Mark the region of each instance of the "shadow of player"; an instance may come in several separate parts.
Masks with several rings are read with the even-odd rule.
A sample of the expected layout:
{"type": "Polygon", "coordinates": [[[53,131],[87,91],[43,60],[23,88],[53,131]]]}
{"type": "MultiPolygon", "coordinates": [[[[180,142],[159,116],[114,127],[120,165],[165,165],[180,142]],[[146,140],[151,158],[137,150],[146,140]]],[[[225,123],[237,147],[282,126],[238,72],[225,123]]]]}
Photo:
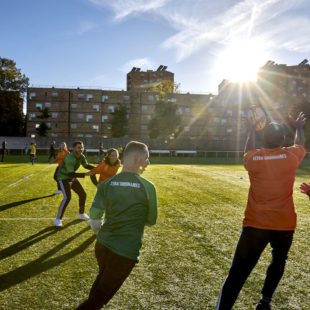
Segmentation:
{"type": "Polygon", "coordinates": [[[7,273],[0,276],[0,292],[39,274],[60,264],[66,261],[83,252],[96,239],[96,235],[93,235],[87,239],[76,248],[66,253],[56,257],[48,260],[48,258],[52,256],[58,252],[74,240],[91,228],[88,226],[74,235],[64,241],[46,253],[42,255],[37,259],[27,264],[7,273]]]}
{"type": "Polygon", "coordinates": [[[3,205],[0,206],[0,212],[3,211],[4,211],[13,207],[28,203],[28,202],[32,202],[33,201],[50,197],[55,196],[54,194],[50,194],[52,195],[48,195],[40,197],[24,200],[18,201],[11,203],[3,205]]]}

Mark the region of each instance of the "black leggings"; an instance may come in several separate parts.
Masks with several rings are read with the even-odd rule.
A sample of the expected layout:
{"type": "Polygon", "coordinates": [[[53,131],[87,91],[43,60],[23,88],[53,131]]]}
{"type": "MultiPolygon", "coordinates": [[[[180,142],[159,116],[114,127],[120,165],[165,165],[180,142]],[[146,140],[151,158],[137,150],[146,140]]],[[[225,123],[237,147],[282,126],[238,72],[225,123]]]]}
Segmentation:
{"type": "Polygon", "coordinates": [[[57,184],[57,189],[60,190],[61,190],[60,185],[57,180],[56,176],[59,169],[59,166],[57,166],[56,171],[55,169],[54,176],[53,177],[57,184]]]}
{"type": "Polygon", "coordinates": [[[137,262],[136,260],[129,259],[119,255],[113,252],[101,244],[97,240],[95,247],[95,253],[96,257],[99,267],[99,272],[96,279],[91,288],[88,299],[80,305],[78,306],[77,310],[92,310],[101,309],[101,307],[109,302],[109,301],[115,294],[119,289],[125,280],[129,275],[137,262]]]}
{"type": "Polygon", "coordinates": [[[84,213],[85,208],[86,194],[86,193],[83,188],[79,181],[76,179],[72,180],[74,181],[66,180],[58,181],[58,183],[63,193],[64,197],[60,205],[59,210],[57,215],[57,219],[62,219],[63,216],[66,208],[71,199],[71,189],[76,193],[78,194],[79,198],[79,213],[84,213]]]}
{"type": "Polygon", "coordinates": [[[244,227],[237,245],[233,259],[228,276],[225,281],[222,288],[216,310],[228,310],[232,308],[244,283],[259,259],[267,244],[270,243],[272,250],[272,260],[268,268],[264,285],[262,290],[262,294],[267,297],[272,298],[274,292],[283,275],[285,267],[288,252],[292,243],[294,231],[285,231],[267,230],[250,227],[244,227]]]}

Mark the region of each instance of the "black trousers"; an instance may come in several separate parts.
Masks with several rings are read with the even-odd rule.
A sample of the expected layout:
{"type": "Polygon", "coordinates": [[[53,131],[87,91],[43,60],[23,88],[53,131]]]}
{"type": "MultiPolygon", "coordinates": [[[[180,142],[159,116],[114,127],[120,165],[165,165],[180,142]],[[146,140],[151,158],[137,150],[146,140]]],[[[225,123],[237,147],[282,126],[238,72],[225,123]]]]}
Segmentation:
{"type": "Polygon", "coordinates": [[[69,203],[71,199],[71,189],[76,193],[78,194],[79,198],[79,213],[84,213],[85,208],[86,194],[86,193],[83,188],[79,181],[76,179],[72,180],[74,181],[68,180],[57,181],[63,193],[64,197],[60,205],[57,216],[57,219],[62,219],[63,216],[66,208],[69,203]]]}
{"type": "Polygon", "coordinates": [[[255,266],[268,243],[270,243],[272,250],[272,260],[268,268],[264,285],[262,290],[262,294],[267,297],[272,298],[274,292],[283,275],[285,267],[287,256],[292,243],[294,231],[285,231],[267,230],[250,227],[244,227],[237,245],[229,273],[223,285],[217,305],[217,310],[228,310],[232,308],[245,281],[255,266]]]}
{"type": "Polygon", "coordinates": [[[57,180],[56,176],[59,169],[59,166],[57,166],[56,171],[55,169],[54,176],[53,177],[57,184],[57,189],[60,190],[61,190],[60,184],[57,182],[57,180]]]}
{"type": "Polygon", "coordinates": [[[129,275],[137,262],[136,260],[132,260],[119,255],[113,252],[101,244],[97,240],[95,247],[95,253],[96,257],[99,267],[99,272],[96,279],[91,288],[88,299],[77,307],[78,310],[91,310],[100,309],[103,305],[107,304],[119,289],[125,280],[129,275]]]}

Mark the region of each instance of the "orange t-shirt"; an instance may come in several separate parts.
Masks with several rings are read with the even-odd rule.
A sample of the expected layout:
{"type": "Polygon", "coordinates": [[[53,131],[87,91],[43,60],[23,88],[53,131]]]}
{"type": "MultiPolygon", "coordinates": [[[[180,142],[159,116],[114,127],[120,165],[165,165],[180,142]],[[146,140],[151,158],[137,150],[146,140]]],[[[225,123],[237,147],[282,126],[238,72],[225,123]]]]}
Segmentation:
{"type": "Polygon", "coordinates": [[[64,151],[59,151],[56,159],[58,163],[58,166],[59,168],[62,163],[64,159],[70,152],[69,150],[62,150],[64,151]]]}
{"type": "Polygon", "coordinates": [[[99,184],[106,180],[107,179],[115,175],[117,172],[120,166],[120,160],[116,165],[112,166],[108,165],[105,161],[103,161],[99,163],[98,166],[91,170],[96,174],[100,174],[99,180],[98,182],[99,184]]]}
{"type": "Polygon", "coordinates": [[[262,229],[279,230],[295,230],[297,217],[295,211],[293,199],[293,188],[296,170],[306,154],[304,147],[300,145],[295,145],[290,147],[267,149],[262,148],[258,150],[248,151],[244,156],[244,165],[249,174],[250,184],[247,206],[245,212],[243,226],[249,226],[262,229]]]}

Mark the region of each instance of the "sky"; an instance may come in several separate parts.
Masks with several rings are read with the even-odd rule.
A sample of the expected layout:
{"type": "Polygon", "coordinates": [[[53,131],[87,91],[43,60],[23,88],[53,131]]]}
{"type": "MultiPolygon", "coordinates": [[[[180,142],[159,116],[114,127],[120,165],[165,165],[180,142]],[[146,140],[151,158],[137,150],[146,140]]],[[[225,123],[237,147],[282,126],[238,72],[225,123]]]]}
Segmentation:
{"type": "Polygon", "coordinates": [[[14,60],[23,73],[30,78],[30,86],[83,87],[90,87],[115,90],[126,89],[126,74],[134,66],[146,70],[156,70],[159,65],[166,65],[175,75],[175,82],[180,84],[180,91],[195,93],[217,93],[218,85],[224,79],[239,81],[256,78],[257,69],[269,60],[283,64],[296,65],[306,58],[310,60],[310,1],[306,0],[127,0],[57,0],[50,1],[33,0],[3,0],[0,7],[0,56],[14,60]]]}

